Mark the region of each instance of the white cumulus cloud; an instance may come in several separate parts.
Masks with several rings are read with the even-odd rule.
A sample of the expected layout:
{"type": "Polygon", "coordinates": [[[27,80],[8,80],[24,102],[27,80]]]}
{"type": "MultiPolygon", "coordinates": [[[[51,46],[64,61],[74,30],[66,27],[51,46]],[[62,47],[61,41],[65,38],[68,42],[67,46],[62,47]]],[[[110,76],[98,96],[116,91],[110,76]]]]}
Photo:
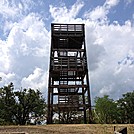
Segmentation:
{"type": "MultiPolygon", "coordinates": [[[[66,23],[77,23],[82,22],[80,23],[85,23],[86,29],[86,44],[88,59],[88,63],[90,74],[91,93],[93,98],[96,96],[101,96],[105,94],[107,94],[114,98],[119,98],[124,93],[130,91],[132,91],[134,87],[133,86],[132,82],[133,78],[133,73],[134,67],[119,67],[118,61],[120,61],[123,57],[127,56],[130,51],[134,51],[134,44],[133,46],[134,38],[134,28],[130,20],[128,20],[122,25],[119,24],[118,21],[114,21],[113,24],[109,24],[109,20],[108,15],[111,9],[117,5],[118,5],[120,1],[118,0],[106,0],[102,6],[98,6],[96,7],[92,10],[90,9],[83,14],[84,18],[80,20],[80,19],[70,16],[70,18],[66,19],[66,23]]],[[[55,12],[54,13],[58,16],[53,16],[54,22],[59,22],[65,18],[59,15],[62,14],[58,11],[60,10],[55,10],[55,12]]],[[[57,9],[61,8],[59,9],[63,11],[64,14],[64,9],[67,9],[67,7],[56,7],[56,9],[57,9]]],[[[66,11],[70,12],[71,8],[66,11]]],[[[51,10],[55,7],[50,7],[52,8],[51,10]]]]}
{"type": "Polygon", "coordinates": [[[34,88],[38,88],[45,93],[45,97],[47,94],[48,68],[49,64],[49,52],[51,41],[50,43],[51,38],[49,28],[47,27],[51,22],[66,23],[85,23],[86,39],[86,44],[88,60],[92,99],[96,96],[101,96],[108,93],[111,97],[116,98],[120,97],[124,93],[125,93],[134,89],[133,83],[134,77],[133,73],[134,69],[133,65],[129,66],[129,60],[126,65],[118,64],[121,60],[129,55],[133,58],[134,46],[133,44],[134,40],[134,26],[131,20],[127,20],[121,25],[116,19],[113,23],[109,24],[109,14],[112,8],[117,6],[120,1],[118,0],[106,0],[100,7],[99,5],[93,8],[92,10],[87,8],[84,12],[85,13],[81,12],[86,5],[86,1],[78,0],[73,4],[68,7],[64,4],[57,6],[51,4],[48,6],[49,10],[50,20],[49,24],[46,25],[45,20],[37,10],[30,10],[35,7],[35,2],[30,0],[21,0],[17,1],[13,0],[2,0],[0,4],[0,13],[2,17],[1,22],[0,30],[2,31],[0,38],[0,77],[2,77],[2,81],[0,81],[0,86],[7,84],[12,81],[15,85],[24,87],[25,86],[34,88]],[[83,16],[83,18],[79,16],[83,16]]]}
{"type": "Polygon", "coordinates": [[[51,16],[54,20],[54,22],[60,22],[64,23],[68,22],[71,23],[72,19],[75,20],[79,12],[84,5],[84,2],[79,0],[77,0],[75,4],[71,6],[72,7],[68,9],[65,5],[62,5],[58,7],[51,5],[50,6],[49,11],[51,14],[51,16]]]}
{"type": "MultiPolygon", "coordinates": [[[[45,25],[41,18],[39,14],[33,13],[31,13],[25,17],[22,18],[19,22],[15,22],[12,26],[8,36],[6,40],[1,40],[0,43],[0,49],[2,56],[0,57],[1,65],[1,69],[0,71],[5,73],[5,75],[9,73],[14,74],[14,78],[15,86],[16,84],[21,86],[21,81],[24,81],[24,78],[34,77],[34,75],[30,75],[34,72],[36,66],[36,68],[38,68],[43,69],[44,73],[46,73],[48,69],[49,45],[50,47],[50,33],[46,30],[45,25]]],[[[41,77],[39,77],[41,82],[37,85],[42,87],[46,87],[45,82],[46,81],[43,82],[41,77]]],[[[27,85],[32,85],[34,79],[31,79],[31,81],[28,79],[29,80],[27,85]]],[[[9,80],[5,82],[10,82],[11,79],[7,79],[9,80]]],[[[3,83],[2,81],[0,84],[2,85],[3,83]]]]}
{"type": "Polygon", "coordinates": [[[84,18],[89,19],[102,25],[103,24],[107,24],[108,22],[108,20],[107,15],[108,15],[111,8],[117,5],[118,5],[119,1],[120,0],[106,0],[104,4],[102,6],[98,6],[94,8],[94,9],[90,11],[90,10],[85,12],[84,16],[83,14],[84,18]]]}
{"type": "Polygon", "coordinates": [[[44,92],[46,97],[47,94],[47,90],[44,90],[48,88],[47,87],[48,83],[47,85],[48,81],[47,80],[48,74],[49,73],[40,68],[35,68],[32,73],[28,76],[23,78],[21,82],[21,83],[23,87],[27,87],[35,89],[40,89],[43,94],[44,92]]]}

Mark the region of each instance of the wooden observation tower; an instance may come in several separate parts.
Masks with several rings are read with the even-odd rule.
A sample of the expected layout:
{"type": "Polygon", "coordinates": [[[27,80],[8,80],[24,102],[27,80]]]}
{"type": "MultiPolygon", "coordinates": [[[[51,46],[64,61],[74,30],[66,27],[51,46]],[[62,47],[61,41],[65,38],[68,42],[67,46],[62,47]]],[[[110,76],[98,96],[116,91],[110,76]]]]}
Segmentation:
{"type": "Polygon", "coordinates": [[[81,122],[85,123],[90,122],[91,108],[91,101],[90,97],[89,80],[88,75],[87,58],[86,54],[85,37],[85,31],[84,24],[53,24],[55,23],[51,24],[51,40],[50,61],[49,73],[48,94],[48,118],[47,120],[48,124],[54,123],[53,117],[57,116],[59,123],[81,123],[81,122]]]}

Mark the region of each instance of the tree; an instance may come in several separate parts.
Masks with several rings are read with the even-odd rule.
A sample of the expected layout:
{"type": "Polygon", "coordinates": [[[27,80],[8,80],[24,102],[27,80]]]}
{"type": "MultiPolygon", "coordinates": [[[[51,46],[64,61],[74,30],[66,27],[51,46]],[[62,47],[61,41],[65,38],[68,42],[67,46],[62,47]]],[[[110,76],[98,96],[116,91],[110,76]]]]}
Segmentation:
{"type": "Polygon", "coordinates": [[[29,121],[30,117],[31,114],[32,118],[35,118],[36,119],[40,117],[44,114],[45,108],[46,106],[45,101],[42,97],[41,93],[38,89],[37,91],[30,89],[23,89],[25,90],[15,92],[15,96],[19,99],[18,100],[16,103],[16,107],[14,113],[14,117],[16,118],[14,118],[17,123],[23,125],[27,122],[29,121]]]}
{"type": "Polygon", "coordinates": [[[118,122],[121,123],[134,123],[134,115],[133,117],[134,113],[134,90],[133,92],[129,92],[125,94],[123,94],[123,98],[119,99],[118,102],[119,117],[118,122]]]}
{"type": "Polygon", "coordinates": [[[95,100],[95,109],[93,113],[93,114],[95,117],[96,122],[99,123],[111,123],[115,122],[115,121],[117,117],[117,105],[112,98],[111,100],[108,95],[104,95],[104,97],[100,98],[102,97],[96,97],[95,100]]]}
{"type": "Polygon", "coordinates": [[[12,111],[13,107],[11,107],[15,105],[15,102],[13,90],[13,83],[11,83],[7,86],[2,87],[4,88],[0,88],[0,114],[1,124],[5,123],[3,124],[7,123],[10,124],[8,123],[13,123],[12,120],[12,111]]]}
{"type": "Polygon", "coordinates": [[[38,121],[42,118],[44,118],[46,110],[46,106],[45,99],[43,99],[43,97],[40,91],[39,90],[27,89],[22,89],[19,91],[14,91],[14,88],[13,83],[12,83],[7,86],[4,86],[6,87],[0,89],[0,108],[1,106],[0,115],[0,119],[5,122],[8,122],[12,124],[14,123],[15,124],[25,125],[25,124],[30,122],[31,118],[33,119],[33,118],[37,121],[38,121]]]}

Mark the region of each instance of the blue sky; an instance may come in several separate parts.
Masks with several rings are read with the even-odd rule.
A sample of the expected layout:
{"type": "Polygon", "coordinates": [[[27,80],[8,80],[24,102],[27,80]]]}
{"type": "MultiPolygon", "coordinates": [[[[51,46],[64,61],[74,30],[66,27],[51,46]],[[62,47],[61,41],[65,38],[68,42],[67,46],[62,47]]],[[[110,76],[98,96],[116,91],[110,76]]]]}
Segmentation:
{"type": "Polygon", "coordinates": [[[65,0],[51,0],[47,1],[41,0],[0,0],[0,69],[0,76],[2,77],[2,81],[0,81],[0,86],[8,84],[12,81],[17,89],[21,87],[39,88],[46,98],[47,94],[49,57],[49,53],[51,41],[51,33],[50,29],[51,27],[51,23],[85,23],[86,39],[86,45],[87,49],[88,61],[90,80],[92,99],[96,96],[102,96],[106,94],[110,95],[112,98],[117,99],[124,93],[134,90],[134,84],[133,86],[134,76],[133,74],[134,70],[134,24],[134,0],[65,0]]]}

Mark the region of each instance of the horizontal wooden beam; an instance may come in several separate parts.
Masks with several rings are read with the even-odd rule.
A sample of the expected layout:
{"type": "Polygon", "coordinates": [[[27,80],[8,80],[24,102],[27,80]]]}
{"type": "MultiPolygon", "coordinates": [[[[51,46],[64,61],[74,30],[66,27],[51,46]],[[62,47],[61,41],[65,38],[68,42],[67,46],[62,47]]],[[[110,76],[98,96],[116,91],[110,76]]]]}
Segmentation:
{"type": "Polygon", "coordinates": [[[50,88],[87,88],[87,85],[51,85],[50,88]]]}

